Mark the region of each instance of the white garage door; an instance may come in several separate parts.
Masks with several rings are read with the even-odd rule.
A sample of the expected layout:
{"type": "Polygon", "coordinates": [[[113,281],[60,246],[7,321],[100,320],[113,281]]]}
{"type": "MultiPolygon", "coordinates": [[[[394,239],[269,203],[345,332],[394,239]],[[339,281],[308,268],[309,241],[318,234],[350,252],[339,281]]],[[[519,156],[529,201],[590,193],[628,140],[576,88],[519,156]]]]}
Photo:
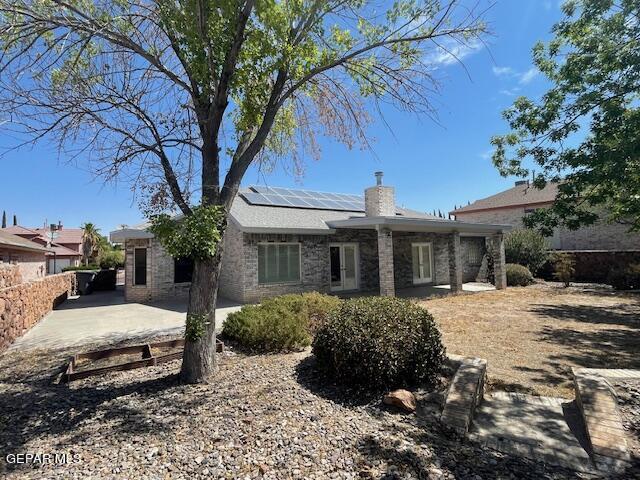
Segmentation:
{"type": "Polygon", "coordinates": [[[70,266],[70,259],[57,259],[54,261],[54,259],[49,259],[49,267],[48,272],[51,274],[55,273],[59,273],[63,270],[62,269],[70,266]],[[55,266],[54,268],[54,263],[55,261],[55,266]]]}

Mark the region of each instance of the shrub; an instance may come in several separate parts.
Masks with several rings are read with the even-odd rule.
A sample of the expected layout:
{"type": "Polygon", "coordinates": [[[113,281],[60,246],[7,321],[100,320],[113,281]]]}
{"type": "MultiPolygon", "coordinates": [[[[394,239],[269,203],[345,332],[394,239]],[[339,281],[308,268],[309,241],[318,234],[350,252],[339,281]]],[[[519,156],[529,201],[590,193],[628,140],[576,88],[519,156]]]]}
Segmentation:
{"type": "Polygon", "coordinates": [[[236,340],[247,347],[255,350],[268,351],[277,351],[296,350],[309,345],[311,337],[326,320],[328,314],[339,306],[341,302],[339,298],[314,292],[300,294],[288,294],[264,300],[259,306],[245,306],[238,312],[231,314],[224,323],[223,334],[236,340]]]}
{"type": "Polygon", "coordinates": [[[549,245],[546,239],[538,232],[530,229],[519,229],[508,233],[505,237],[505,254],[507,263],[518,264],[527,267],[532,274],[537,274],[548,258],[549,245]]]}
{"type": "Polygon", "coordinates": [[[120,268],[124,268],[124,252],[121,250],[111,250],[104,253],[100,256],[100,260],[99,264],[102,269],[120,268]]]}
{"type": "Polygon", "coordinates": [[[259,305],[244,305],[240,311],[229,314],[224,323],[222,332],[224,336],[235,340],[247,348],[258,351],[270,352],[299,350],[311,344],[311,337],[308,331],[307,320],[304,315],[299,314],[282,304],[270,304],[269,306],[259,305]]]}
{"type": "Polygon", "coordinates": [[[100,266],[93,264],[89,264],[91,265],[83,266],[84,265],[76,266],[72,266],[66,267],[62,269],[62,272],[73,271],[94,270],[100,270],[100,266]]]}
{"type": "Polygon", "coordinates": [[[616,290],[623,290],[640,289],[640,264],[633,265],[629,265],[628,267],[615,269],[610,272],[607,282],[616,290]]]}
{"type": "Polygon", "coordinates": [[[554,270],[553,277],[559,281],[563,282],[564,286],[569,288],[570,283],[574,276],[575,272],[575,260],[568,255],[564,254],[555,254],[553,257],[554,270]]]}
{"type": "Polygon", "coordinates": [[[319,368],[338,381],[373,388],[392,387],[426,381],[430,382],[435,380],[443,364],[445,351],[441,341],[441,335],[431,315],[424,309],[408,301],[389,297],[369,297],[343,301],[338,308],[329,314],[327,321],[318,331],[313,343],[313,349],[319,368]]]}
{"type": "Polygon", "coordinates": [[[526,286],[531,285],[534,281],[533,276],[527,267],[517,264],[512,264],[508,263],[510,264],[506,264],[506,268],[507,286],[526,286]]]}

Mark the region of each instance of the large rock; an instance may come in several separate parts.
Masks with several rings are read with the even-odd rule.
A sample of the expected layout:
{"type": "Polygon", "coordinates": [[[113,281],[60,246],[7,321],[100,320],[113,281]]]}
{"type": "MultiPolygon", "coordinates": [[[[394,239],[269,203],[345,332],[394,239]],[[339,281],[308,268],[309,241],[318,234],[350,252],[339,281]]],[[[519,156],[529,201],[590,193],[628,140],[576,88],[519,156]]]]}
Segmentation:
{"type": "Polygon", "coordinates": [[[390,392],[383,397],[383,403],[389,405],[394,406],[403,410],[410,413],[414,412],[416,409],[416,399],[413,393],[403,389],[399,389],[394,391],[390,392]]]}

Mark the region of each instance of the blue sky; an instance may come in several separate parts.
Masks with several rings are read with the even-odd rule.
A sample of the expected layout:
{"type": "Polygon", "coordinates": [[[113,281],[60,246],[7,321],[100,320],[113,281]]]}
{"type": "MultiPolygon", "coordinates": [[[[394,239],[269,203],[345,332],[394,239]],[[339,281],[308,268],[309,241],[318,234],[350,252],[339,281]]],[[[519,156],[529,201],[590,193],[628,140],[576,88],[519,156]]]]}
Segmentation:
{"type": "MultiPolygon", "coordinates": [[[[379,122],[371,126],[375,155],[369,151],[349,150],[330,141],[323,141],[321,161],[308,160],[304,177],[298,180],[280,168],[265,178],[252,168],[246,176],[244,184],[266,183],[270,185],[359,194],[374,182],[373,171],[384,170],[386,184],[396,186],[397,204],[424,211],[436,210],[449,211],[456,204],[463,204],[512,186],[514,178],[501,178],[491,163],[489,141],[492,135],[504,133],[507,128],[500,114],[518,95],[537,96],[544,92],[546,81],[532,68],[531,49],[537,40],[549,40],[551,27],[561,16],[558,0],[496,0],[495,5],[487,12],[486,19],[493,33],[483,45],[460,52],[466,68],[445,58],[437,68],[443,86],[440,96],[434,99],[439,118],[439,125],[429,119],[389,109],[384,116],[393,129],[393,134],[379,122]]],[[[34,147],[0,157],[3,172],[0,184],[0,211],[5,209],[10,220],[14,212],[23,226],[36,226],[61,220],[67,227],[76,227],[85,222],[95,222],[105,234],[123,224],[134,225],[142,220],[128,184],[103,185],[100,179],[95,179],[81,158],[70,164],[44,142],[34,147]]],[[[10,145],[13,140],[0,130],[0,148],[10,145]]]]}

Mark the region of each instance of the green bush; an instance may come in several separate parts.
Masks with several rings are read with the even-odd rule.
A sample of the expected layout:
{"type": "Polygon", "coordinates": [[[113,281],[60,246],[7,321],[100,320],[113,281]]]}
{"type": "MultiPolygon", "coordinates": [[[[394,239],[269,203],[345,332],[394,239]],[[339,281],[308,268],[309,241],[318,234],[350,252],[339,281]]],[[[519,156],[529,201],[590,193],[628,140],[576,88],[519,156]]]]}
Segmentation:
{"type": "Polygon", "coordinates": [[[121,250],[110,250],[100,255],[100,259],[99,264],[102,269],[120,268],[124,268],[124,252],[121,250]]]}
{"type": "Polygon", "coordinates": [[[318,367],[339,381],[375,389],[384,387],[388,388],[420,382],[433,382],[437,377],[445,357],[440,333],[431,315],[424,309],[406,300],[386,297],[368,297],[343,301],[338,308],[329,314],[327,321],[318,331],[313,342],[313,352],[316,356],[318,367]]]}
{"type": "Polygon", "coordinates": [[[506,264],[506,268],[507,286],[527,286],[533,284],[534,282],[533,276],[527,267],[517,264],[512,264],[508,263],[510,264],[506,264]]]}
{"type": "Polygon", "coordinates": [[[72,271],[93,270],[100,270],[99,266],[94,264],[90,264],[85,266],[84,265],[76,266],[72,266],[66,267],[62,269],[62,272],[72,271]]]}
{"type": "Polygon", "coordinates": [[[507,263],[518,264],[527,267],[532,274],[537,274],[548,258],[549,245],[547,241],[541,234],[536,231],[528,229],[519,229],[508,233],[505,237],[505,254],[507,263]]]}
{"type": "Polygon", "coordinates": [[[223,327],[223,334],[249,348],[262,351],[278,351],[297,350],[310,345],[311,337],[326,320],[328,314],[340,305],[341,300],[335,297],[314,292],[301,294],[292,294],[275,297],[264,300],[259,306],[245,306],[238,312],[230,314],[223,327]]]}
{"type": "Polygon", "coordinates": [[[640,264],[636,264],[634,265],[630,265],[625,268],[619,268],[611,271],[608,277],[607,283],[617,290],[623,290],[640,289],[640,264]]]}

